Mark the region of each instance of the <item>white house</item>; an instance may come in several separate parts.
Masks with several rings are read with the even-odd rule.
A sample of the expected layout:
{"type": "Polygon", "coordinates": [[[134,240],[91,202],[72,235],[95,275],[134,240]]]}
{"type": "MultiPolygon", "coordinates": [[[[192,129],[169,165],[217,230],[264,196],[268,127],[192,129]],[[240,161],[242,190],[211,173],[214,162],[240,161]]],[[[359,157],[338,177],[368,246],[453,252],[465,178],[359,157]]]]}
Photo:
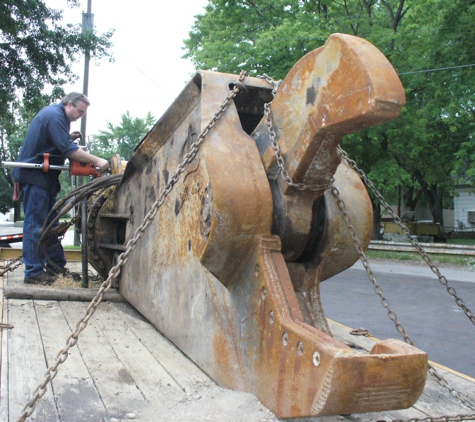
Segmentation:
{"type": "Polygon", "coordinates": [[[469,185],[458,185],[456,188],[456,194],[454,198],[454,219],[455,229],[461,231],[475,231],[475,191],[473,187],[469,185]]]}

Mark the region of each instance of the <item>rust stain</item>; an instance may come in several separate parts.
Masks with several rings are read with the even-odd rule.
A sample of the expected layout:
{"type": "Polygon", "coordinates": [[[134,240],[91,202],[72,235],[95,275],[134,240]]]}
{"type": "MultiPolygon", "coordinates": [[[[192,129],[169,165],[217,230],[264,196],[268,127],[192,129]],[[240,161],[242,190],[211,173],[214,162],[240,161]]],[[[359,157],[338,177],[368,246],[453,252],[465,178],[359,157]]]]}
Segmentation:
{"type": "MultiPolygon", "coordinates": [[[[368,245],[372,228],[372,212],[370,200],[357,174],[339,159],[336,149],[344,135],[397,117],[404,102],[404,90],[388,61],[374,46],[356,37],[334,33],[326,45],[305,56],[290,71],[272,103],[272,120],[286,169],[294,181],[313,186],[313,190],[298,190],[283,182],[272,151],[265,117],[261,120],[264,102],[269,100],[270,88],[265,80],[248,77],[244,80],[250,96],[236,97],[214,125],[197,154],[177,182],[120,272],[119,291],[151,322],[218,383],[224,387],[251,392],[280,419],[403,408],[417,399],[423,388],[428,355],[396,340],[381,343],[368,355],[361,354],[331,337],[320,301],[319,283],[351,266],[358,257],[337,202],[326,187],[333,178],[364,248],[368,245]]],[[[90,220],[94,264],[107,274],[127,240],[136,231],[151,206],[197,138],[223,102],[238,76],[204,71],[197,74],[137,148],[126,169],[120,186],[100,201],[90,220]]]]}

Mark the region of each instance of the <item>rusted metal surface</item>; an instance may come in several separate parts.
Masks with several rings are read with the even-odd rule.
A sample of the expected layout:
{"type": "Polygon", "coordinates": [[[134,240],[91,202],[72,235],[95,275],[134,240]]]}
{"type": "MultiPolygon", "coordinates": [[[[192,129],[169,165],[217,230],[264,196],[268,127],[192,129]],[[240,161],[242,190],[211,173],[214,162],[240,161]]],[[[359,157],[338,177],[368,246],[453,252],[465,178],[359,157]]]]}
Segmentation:
{"type": "MultiPolygon", "coordinates": [[[[193,160],[120,271],[119,292],[202,369],[224,387],[252,392],[279,417],[295,417],[376,411],[410,407],[418,398],[426,380],[427,354],[397,340],[382,341],[367,355],[353,350],[331,336],[320,301],[319,283],[353,264],[357,256],[334,198],[326,191],[299,191],[280,182],[262,121],[264,103],[272,99],[270,86],[259,78],[245,78],[246,92],[240,94],[217,122],[193,160]]],[[[405,99],[399,80],[382,54],[370,44],[358,38],[338,34],[331,37],[325,46],[302,58],[289,73],[272,104],[272,116],[288,171],[296,181],[314,185],[328,184],[333,176],[364,248],[369,244],[372,222],[371,205],[357,173],[340,162],[335,150],[344,134],[397,117],[405,99]]],[[[237,76],[203,71],[198,73],[163,117],[138,146],[125,171],[121,185],[98,203],[99,212],[91,216],[94,266],[106,274],[129,237],[133,234],[186,152],[228,94],[237,76]]]]}

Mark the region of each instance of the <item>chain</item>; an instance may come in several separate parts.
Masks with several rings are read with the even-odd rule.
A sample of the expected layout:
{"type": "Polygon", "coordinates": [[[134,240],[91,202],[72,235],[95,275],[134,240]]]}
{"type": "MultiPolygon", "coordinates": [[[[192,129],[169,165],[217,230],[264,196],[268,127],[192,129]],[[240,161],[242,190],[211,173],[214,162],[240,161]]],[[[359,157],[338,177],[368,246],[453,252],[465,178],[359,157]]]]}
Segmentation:
{"type": "MultiPolygon", "coordinates": [[[[121,267],[127,262],[130,254],[136,247],[137,243],[143,236],[146,230],[150,225],[154,219],[159,209],[178,181],[186,166],[194,159],[206,137],[227,108],[232,99],[236,96],[240,89],[237,83],[213,116],[211,120],[192,145],[189,152],[183,156],[183,160],[177,167],[174,173],[145,217],[143,222],[136,230],[132,239],[128,241],[125,251],[119,255],[115,266],[110,269],[108,277],[102,284],[86,310],[84,317],[78,323],[74,332],[70,335],[66,341],[66,347],[58,353],[55,363],[47,369],[44,380],[36,389],[30,402],[26,404],[17,422],[21,422],[31,415],[34,410],[37,401],[45,394],[46,390],[47,384],[52,381],[57,374],[58,366],[64,362],[67,358],[69,349],[77,343],[80,333],[84,330],[103,298],[104,293],[110,289],[112,281],[119,276],[121,267]]],[[[242,71],[237,81],[242,82],[248,74],[242,71]]]]}
{"type": "MultiPolygon", "coordinates": [[[[329,188],[333,181],[333,177],[328,185],[310,185],[303,183],[295,183],[290,176],[288,172],[285,168],[285,163],[278,143],[276,139],[276,135],[271,116],[271,102],[264,104],[264,113],[266,125],[267,126],[276,158],[277,164],[283,179],[288,185],[293,187],[298,190],[302,190],[323,191],[329,188]]],[[[266,74],[262,75],[257,75],[258,78],[266,80],[269,84],[273,86],[272,95],[275,96],[281,84],[281,81],[276,81],[266,74]]]]}
{"type": "MultiPolygon", "coordinates": [[[[294,183],[285,167],[285,163],[281,153],[280,147],[276,139],[276,135],[271,116],[271,102],[264,104],[264,112],[266,125],[268,129],[272,144],[275,154],[277,163],[284,180],[288,185],[300,190],[307,190],[322,191],[328,189],[329,185],[323,186],[312,186],[301,183],[294,183]]],[[[258,78],[266,80],[269,84],[273,86],[272,95],[275,96],[280,86],[282,81],[276,81],[266,74],[262,75],[257,75],[258,78]]]]}
{"type": "Polygon", "coordinates": [[[357,236],[356,230],[346,209],[346,206],[340,195],[339,191],[333,184],[330,188],[331,193],[335,196],[338,205],[343,215],[346,224],[358,253],[360,259],[364,267],[376,293],[379,297],[382,305],[386,310],[390,319],[392,320],[395,325],[397,330],[401,335],[407,344],[414,345],[413,341],[407,334],[404,327],[398,320],[396,313],[391,308],[389,303],[377,281],[372,271],[366,255],[363,250],[360,242],[357,236]]]}
{"type": "Polygon", "coordinates": [[[339,147],[338,152],[350,165],[359,175],[365,183],[371,190],[402,231],[411,243],[414,246],[433,272],[438,278],[441,284],[445,286],[449,294],[454,298],[457,305],[464,310],[464,312],[471,322],[475,325],[475,317],[468,307],[467,307],[462,299],[458,297],[456,290],[448,284],[447,280],[441,273],[437,266],[435,265],[416,239],[411,236],[407,227],[403,225],[401,220],[393,211],[382,195],[375,187],[373,183],[369,180],[364,172],[358,168],[355,161],[349,158],[348,154],[339,147]]]}
{"type": "Polygon", "coordinates": [[[274,130],[271,115],[271,103],[266,103],[264,106],[264,114],[266,119],[266,123],[272,143],[272,147],[275,153],[277,164],[283,179],[288,185],[300,190],[323,191],[329,188],[333,181],[333,177],[328,185],[310,185],[303,183],[295,183],[291,178],[288,172],[285,168],[285,164],[283,156],[282,156],[279,144],[276,139],[276,134],[274,130]]]}
{"type": "MultiPolygon", "coordinates": [[[[284,162],[272,123],[270,107],[271,103],[265,103],[264,108],[264,114],[278,165],[283,178],[288,185],[300,190],[324,190],[329,189],[336,198],[339,207],[343,214],[347,226],[360,258],[376,293],[379,297],[382,305],[386,310],[390,318],[406,343],[414,346],[413,341],[406,332],[404,326],[399,322],[396,314],[391,308],[389,303],[377,281],[371,269],[367,258],[362,248],[344,202],[341,197],[338,190],[334,185],[334,177],[327,186],[311,186],[301,183],[294,183],[284,167],[284,162]]],[[[447,281],[436,267],[416,240],[411,237],[408,230],[394,213],[382,196],[376,189],[374,185],[341,148],[338,146],[338,152],[360,176],[380,201],[426,261],[450,294],[455,298],[456,302],[464,311],[471,321],[475,324],[475,318],[471,312],[457,295],[455,289],[448,285],[447,281]]],[[[427,372],[437,379],[440,385],[448,389],[453,396],[457,398],[470,409],[475,410],[475,406],[458,391],[448,386],[447,382],[437,372],[430,364],[427,372]]],[[[413,419],[410,421],[425,422],[456,422],[464,420],[475,420],[475,415],[466,415],[446,416],[438,418],[413,419]]],[[[282,81],[276,82],[266,74],[257,77],[264,79],[274,87],[272,93],[274,97],[282,81]]],[[[408,422],[399,420],[394,422],[408,422]]]]}
{"type": "MultiPolygon", "coordinates": [[[[403,337],[405,342],[413,346],[415,345],[405,331],[403,325],[399,322],[395,313],[390,307],[389,301],[384,296],[382,290],[377,282],[373,272],[372,271],[366,256],[362,249],[354,227],[348,214],[344,203],[340,196],[337,188],[334,186],[330,187],[332,194],[336,197],[339,207],[343,214],[345,221],[358,253],[361,261],[366,271],[375,291],[380,298],[381,303],[387,311],[389,317],[394,323],[398,331],[403,337]]],[[[447,382],[435,369],[432,365],[429,365],[428,371],[430,375],[436,378],[439,384],[450,391],[451,395],[460,400],[464,405],[472,410],[475,410],[475,405],[472,403],[461,393],[449,386],[447,382]]],[[[338,151],[342,157],[346,159],[354,170],[358,173],[365,182],[373,191],[385,208],[391,210],[392,218],[396,217],[387,203],[364,173],[363,171],[359,169],[354,161],[348,158],[350,157],[340,147],[338,151]]],[[[444,417],[444,420],[456,420],[460,417],[467,419],[467,416],[463,416],[459,415],[452,419],[452,417],[444,417]]],[[[417,241],[418,245],[424,255],[430,260],[420,246],[417,241]]],[[[470,420],[475,418],[475,414],[468,416],[470,420]]],[[[427,419],[414,419],[418,421],[423,421],[427,419]]],[[[434,418],[429,418],[426,420],[437,420],[434,418]]],[[[408,233],[407,229],[401,223],[400,226],[405,228],[408,233]]]]}
{"type": "Polygon", "coordinates": [[[272,94],[274,98],[282,82],[282,80],[276,81],[271,77],[266,74],[262,74],[264,75],[257,75],[257,78],[266,80],[269,84],[273,86],[272,94]]]}
{"type": "Polygon", "coordinates": [[[8,272],[11,271],[13,272],[14,270],[23,264],[22,258],[21,254],[20,256],[10,262],[8,265],[4,266],[0,266],[0,276],[2,276],[8,272]]]}

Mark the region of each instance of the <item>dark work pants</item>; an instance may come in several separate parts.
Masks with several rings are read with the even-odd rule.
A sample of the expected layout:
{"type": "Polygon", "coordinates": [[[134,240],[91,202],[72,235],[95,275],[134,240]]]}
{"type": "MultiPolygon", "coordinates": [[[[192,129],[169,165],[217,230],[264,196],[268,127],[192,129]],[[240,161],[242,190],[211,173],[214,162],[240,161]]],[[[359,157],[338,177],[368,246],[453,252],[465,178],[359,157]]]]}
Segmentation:
{"type": "MultiPolygon", "coordinates": [[[[56,201],[56,195],[51,194],[45,189],[32,185],[22,185],[24,212],[23,239],[23,260],[25,267],[25,277],[32,277],[40,274],[43,270],[41,262],[38,256],[37,247],[40,237],[42,227],[48,215],[56,201]]],[[[66,262],[63,248],[58,239],[56,239],[46,246],[47,253],[52,262],[61,268],[65,268],[66,262]]],[[[55,216],[56,214],[50,217],[50,222],[55,216]]],[[[43,263],[46,259],[42,253],[43,263]]]]}

